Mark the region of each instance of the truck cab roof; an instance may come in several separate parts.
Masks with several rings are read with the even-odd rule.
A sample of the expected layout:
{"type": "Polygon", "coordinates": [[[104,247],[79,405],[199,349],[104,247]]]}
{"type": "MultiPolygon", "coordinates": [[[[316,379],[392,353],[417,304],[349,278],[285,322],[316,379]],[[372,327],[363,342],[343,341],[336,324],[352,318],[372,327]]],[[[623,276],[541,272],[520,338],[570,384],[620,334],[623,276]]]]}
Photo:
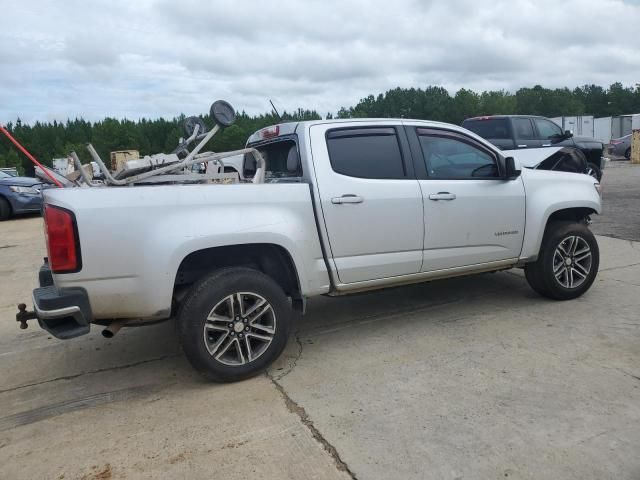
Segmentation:
{"type": "Polygon", "coordinates": [[[346,126],[361,123],[385,123],[389,125],[421,125],[426,127],[441,128],[469,133],[469,131],[457,125],[441,122],[428,120],[397,118],[349,118],[347,119],[338,119],[314,120],[295,122],[286,122],[265,127],[253,133],[247,141],[247,145],[253,145],[279,137],[283,137],[301,132],[301,130],[316,125],[334,124],[339,127],[344,124],[346,126]]]}

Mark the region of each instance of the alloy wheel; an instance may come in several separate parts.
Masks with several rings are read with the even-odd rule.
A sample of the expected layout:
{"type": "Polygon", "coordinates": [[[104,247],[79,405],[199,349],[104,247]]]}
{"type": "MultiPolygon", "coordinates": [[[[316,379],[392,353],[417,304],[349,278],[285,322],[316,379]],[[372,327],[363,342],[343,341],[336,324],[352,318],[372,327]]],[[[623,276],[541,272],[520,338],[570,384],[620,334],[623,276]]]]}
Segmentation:
{"type": "Polygon", "coordinates": [[[590,246],[585,239],[579,236],[568,236],[561,241],[556,248],[553,258],[553,274],[560,285],[568,289],[572,289],[580,287],[587,279],[591,271],[592,261],[592,254],[590,246]]]}
{"type": "Polygon", "coordinates": [[[204,326],[204,341],[209,354],[222,364],[233,366],[245,365],[255,360],[263,354],[272,343],[276,330],[276,318],[273,306],[263,297],[253,292],[236,292],[226,297],[215,305],[207,317],[204,326]]]}

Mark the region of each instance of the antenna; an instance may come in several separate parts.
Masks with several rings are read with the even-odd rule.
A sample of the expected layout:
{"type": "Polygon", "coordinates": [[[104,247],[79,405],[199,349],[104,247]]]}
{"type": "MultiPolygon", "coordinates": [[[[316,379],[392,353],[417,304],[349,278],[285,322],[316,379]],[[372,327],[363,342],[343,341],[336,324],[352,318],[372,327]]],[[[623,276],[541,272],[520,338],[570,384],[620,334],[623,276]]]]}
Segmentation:
{"type": "Polygon", "coordinates": [[[273,109],[273,110],[278,118],[278,120],[282,119],[274,104],[270,98],[269,101],[273,109]]]}

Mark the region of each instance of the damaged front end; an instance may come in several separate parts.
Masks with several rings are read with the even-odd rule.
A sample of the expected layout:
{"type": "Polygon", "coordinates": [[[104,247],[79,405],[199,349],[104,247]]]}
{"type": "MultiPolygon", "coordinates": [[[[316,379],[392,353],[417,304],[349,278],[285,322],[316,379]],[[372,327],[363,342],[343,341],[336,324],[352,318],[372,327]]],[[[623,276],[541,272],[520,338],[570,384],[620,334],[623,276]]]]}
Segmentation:
{"type": "Polygon", "coordinates": [[[590,170],[588,161],[582,151],[574,147],[557,147],[553,148],[542,148],[504,151],[505,156],[513,156],[519,163],[521,167],[534,169],[586,174],[594,176],[590,170]]]}

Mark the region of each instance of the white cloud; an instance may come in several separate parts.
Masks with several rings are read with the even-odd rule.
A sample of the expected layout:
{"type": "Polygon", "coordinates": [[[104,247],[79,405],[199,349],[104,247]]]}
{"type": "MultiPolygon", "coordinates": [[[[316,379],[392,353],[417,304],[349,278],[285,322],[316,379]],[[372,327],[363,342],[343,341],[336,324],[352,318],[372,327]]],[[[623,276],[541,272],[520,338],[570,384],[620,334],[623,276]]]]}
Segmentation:
{"type": "Polygon", "coordinates": [[[511,90],[536,84],[552,87],[596,83],[606,86],[615,81],[635,85],[640,59],[631,35],[640,23],[640,5],[636,2],[617,0],[513,0],[428,2],[417,0],[285,1],[175,0],[46,1],[14,2],[0,0],[0,120],[48,120],[79,116],[95,120],[107,116],[137,118],[206,112],[212,99],[226,98],[238,109],[257,114],[268,110],[270,97],[280,109],[314,108],[323,113],[354,104],[362,97],[396,87],[425,87],[434,83],[455,92],[458,88],[511,90]]]}

